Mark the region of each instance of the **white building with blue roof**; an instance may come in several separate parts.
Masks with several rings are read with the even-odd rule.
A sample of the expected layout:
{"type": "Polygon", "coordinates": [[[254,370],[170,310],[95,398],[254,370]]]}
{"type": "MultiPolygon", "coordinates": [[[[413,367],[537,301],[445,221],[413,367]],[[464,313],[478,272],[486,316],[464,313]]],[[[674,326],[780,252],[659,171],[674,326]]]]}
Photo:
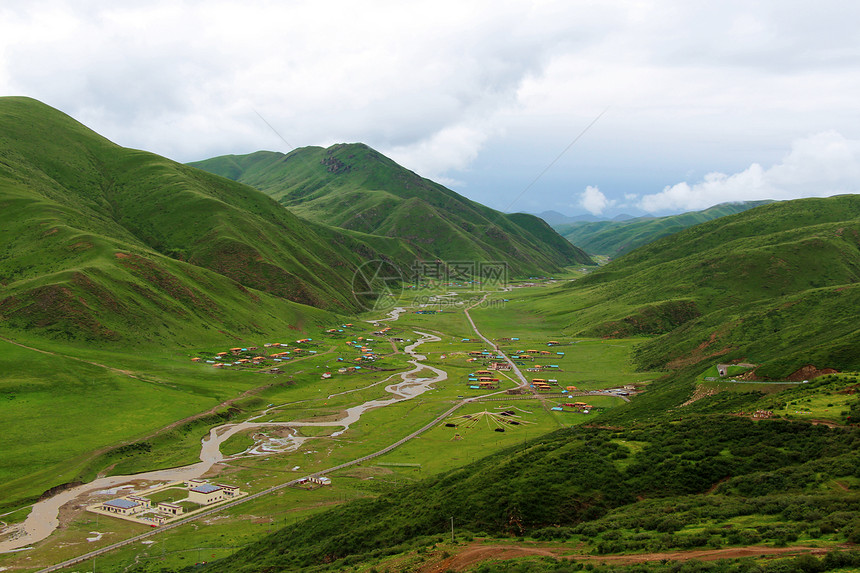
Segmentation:
{"type": "Polygon", "coordinates": [[[203,505],[209,505],[225,499],[225,493],[223,487],[208,483],[205,483],[189,488],[188,501],[189,501],[203,505]]]}

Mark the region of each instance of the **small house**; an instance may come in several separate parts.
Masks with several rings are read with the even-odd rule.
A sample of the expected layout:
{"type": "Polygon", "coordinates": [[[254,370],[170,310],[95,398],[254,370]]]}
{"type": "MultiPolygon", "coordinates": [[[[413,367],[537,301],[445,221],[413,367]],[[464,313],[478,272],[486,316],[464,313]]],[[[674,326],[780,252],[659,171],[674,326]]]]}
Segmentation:
{"type": "Polygon", "coordinates": [[[224,491],[222,487],[207,483],[189,488],[188,500],[201,505],[208,505],[220,501],[224,499],[224,491]]]}
{"type": "Polygon", "coordinates": [[[119,498],[105,502],[101,505],[100,509],[104,511],[121,515],[130,515],[144,510],[148,508],[148,505],[144,506],[141,502],[124,498],[119,498]]]}
{"type": "Polygon", "coordinates": [[[157,510],[162,513],[176,516],[182,514],[184,510],[183,510],[182,506],[176,504],[165,502],[160,502],[157,506],[157,510]]]}

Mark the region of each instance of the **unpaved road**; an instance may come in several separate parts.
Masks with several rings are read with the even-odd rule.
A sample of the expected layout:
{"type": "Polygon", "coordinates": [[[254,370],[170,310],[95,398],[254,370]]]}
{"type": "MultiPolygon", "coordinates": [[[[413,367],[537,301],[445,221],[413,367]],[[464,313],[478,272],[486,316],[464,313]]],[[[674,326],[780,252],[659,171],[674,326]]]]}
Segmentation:
{"type": "Polygon", "coordinates": [[[618,555],[570,555],[570,549],[562,546],[520,545],[486,545],[478,543],[467,546],[456,554],[440,561],[425,566],[419,569],[419,573],[443,573],[450,570],[465,571],[487,560],[506,560],[524,557],[537,557],[546,556],[589,563],[612,563],[624,565],[657,561],[686,561],[690,560],[709,561],[750,557],[789,556],[804,553],[819,555],[827,554],[828,548],[816,548],[805,546],[782,547],[749,546],[704,550],[618,555]]]}
{"type": "Polygon", "coordinates": [[[482,299],[468,308],[464,308],[464,311],[467,318],[476,334],[483,340],[501,356],[503,356],[504,360],[511,366],[514,373],[516,374],[520,381],[518,386],[523,390],[529,391],[531,390],[529,382],[511,358],[509,357],[499,349],[497,345],[485,337],[478,329],[469,312],[470,309],[480,304],[486,300],[487,296],[486,294],[482,299]]]}
{"type": "MultiPolygon", "coordinates": [[[[211,429],[208,437],[201,440],[200,462],[187,466],[127,475],[105,477],[64,491],[34,504],[31,512],[23,523],[18,525],[11,539],[0,542],[0,554],[20,549],[47,538],[59,525],[59,511],[62,506],[96,490],[110,489],[134,480],[161,481],[182,481],[202,477],[214,464],[226,459],[219,447],[233,435],[243,430],[268,426],[295,427],[308,426],[343,426],[343,430],[333,433],[333,437],[339,435],[359,419],[364,412],[414,398],[429,390],[432,384],[446,380],[448,375],[445,371],[418,363],[427,358],[413,351],[424,342],[440,341],[438,337],[416,331],[422,337],[404,350],[413,357],[413,369],[400,374],[402,380],[385,388],[394,397],[383,400],[373,400],[347,409],[344,419],[326,422],[258,422],[251,420],[245,422],[224,424],[211,429]],[[413,379],[408,376],[423,370],[431,370],[435,376],[429,378],[413,379]]],[[[296,448],[308,438],[297,438],[293,441],[296,448]]]]}

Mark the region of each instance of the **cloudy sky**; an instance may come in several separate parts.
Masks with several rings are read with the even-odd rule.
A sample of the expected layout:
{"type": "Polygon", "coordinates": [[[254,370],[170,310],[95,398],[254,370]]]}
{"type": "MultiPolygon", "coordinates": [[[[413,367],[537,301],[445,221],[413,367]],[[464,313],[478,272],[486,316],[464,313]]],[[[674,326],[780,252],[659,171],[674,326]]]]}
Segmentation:
{"type": "Polygon", "coordinates": [[[0,94],[32,96],[63,111],[121,145],[149,150],[182,162],[226,154],[362,141],[414,170],[476,200],[502,210],[538,212],[553,209],[569,215],[663,214],[703,208],[726,201],[860,193],[860,6],[843,0],[734,2],[615,0],[399,2],[377,1],[138,2],[134,7],[99,1],[6,1],[0,7],[0,94]]]}

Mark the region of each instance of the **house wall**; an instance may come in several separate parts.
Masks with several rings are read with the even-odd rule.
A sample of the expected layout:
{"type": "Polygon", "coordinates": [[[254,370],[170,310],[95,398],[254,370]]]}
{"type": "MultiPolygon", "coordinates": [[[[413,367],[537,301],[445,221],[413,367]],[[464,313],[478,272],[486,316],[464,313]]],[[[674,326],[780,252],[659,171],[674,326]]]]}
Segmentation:
{"type": "Polygon", "coordinates": [[[189,491],[188,499],[189,501],[203,505],[208,505],[224,499],[224,490],[219,490],[211,493],[204,493],[192,491],[189,491]]]}

